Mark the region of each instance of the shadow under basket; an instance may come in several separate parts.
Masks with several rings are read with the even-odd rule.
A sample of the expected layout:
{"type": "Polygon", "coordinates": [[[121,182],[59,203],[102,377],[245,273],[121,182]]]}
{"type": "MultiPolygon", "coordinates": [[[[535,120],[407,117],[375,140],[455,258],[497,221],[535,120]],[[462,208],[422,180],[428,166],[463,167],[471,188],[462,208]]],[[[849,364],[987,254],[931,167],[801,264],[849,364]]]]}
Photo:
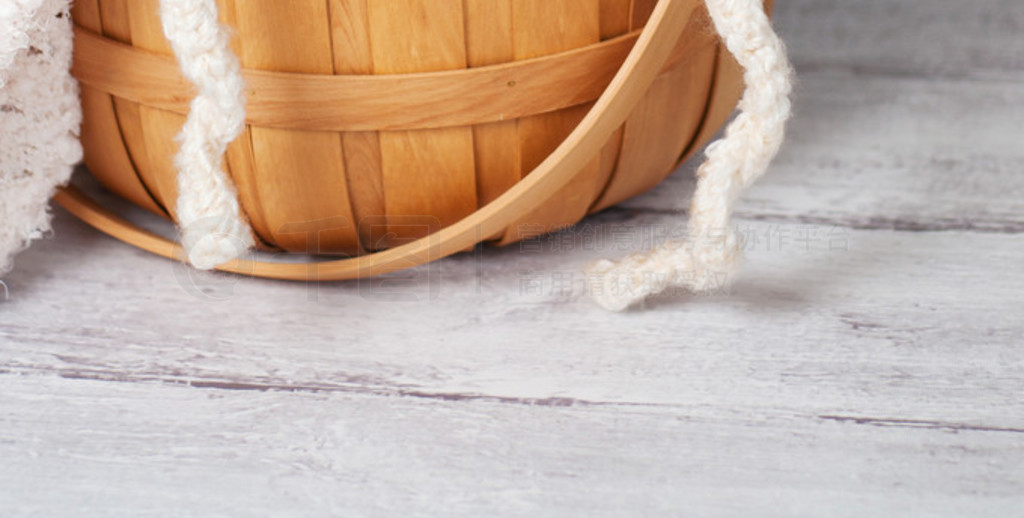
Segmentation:
{"type": "MultiPolygon", "coordinates": [[[[679,162],[703,147],[731,115],[742,91],[742,71],[720,43],[701,0],[218,0],[221,21],[234,29],[232,45],[241,62],[247,87],[247,127],[226,152],[225,168],[237,188],[239,202],[262,250],[347,257],[307,264],[236,260],[219,269],[265,277],[308,280],[356,278],[397,270],[465,250],[482,241],[503,245],[572,225],[587,215],[649,190],[670,174],[679,162]]],[[[170,220],[175,220],[177,137],[195,91],[181,74],[160,26],[158,0],[76,0],[73,9],[76,34],[73,73],[81,84],[85,162],[96,179],[114,194],[170,220]]],[[[85,221],[120,239],[167,257],[182,257],[179,245],[134,226],[74,188],[60,191],[56,200],[85,221]]]]}

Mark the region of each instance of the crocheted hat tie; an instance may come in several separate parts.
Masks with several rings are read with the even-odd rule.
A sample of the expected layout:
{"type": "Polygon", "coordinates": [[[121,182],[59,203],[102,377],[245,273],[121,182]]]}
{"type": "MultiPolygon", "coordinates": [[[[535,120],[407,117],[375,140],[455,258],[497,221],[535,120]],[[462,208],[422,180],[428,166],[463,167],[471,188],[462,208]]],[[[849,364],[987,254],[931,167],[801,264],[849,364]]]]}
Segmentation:
{"type": "Polygon", "coordinates": [[[181,147],[175,157],[178,191],[176,211],[181,232],[181,241],[190,263],[197,268],[210,269],[240,256],[254,245],[252,231],[241,213],[234,186],[222,169],[223,157],[229,143],[241,134],[245,126],[245,105],[244,86],[239,63],[229,47],[228,29],[219,24],[215,0],[160,0],[160,14],[164,31],[181,67],[184,76],[198,88],[198,95],[193,99],[186,121],[178,138],[181,147]]]}
{"type": "Polygon", "coordinates": [[[723,138],[707,146],[706,160],[697,170],[698,183],[692,200],[686,240],[666,242],[652,250],[634,254],[616,263],[608,260],[599,261],[588,268],[591,295],[601,306],[614,311],[622,310],[670,287],[681,287],[697,293],[721,289],[733,280],[742,254],[742,243],[730,221],[736,201],[742,192],[765,172],[783,142],[785,125],[791,111],[790,99],[792,72],[782,42],[774,32],[759,0],[705,0],[714,24],[729,50],[744,69],[745,91],[739,103],[740,114],[727,126],[723,138]]]}
{"type": "MultiPolygon", "coordinates": [[[[735,203],[742,191],[764,173],[783,141],[785,123],[790,114],[791,70],[782,42],[774,32],[760,0],[704,0],[716,30],[744,70],[745,91],[739,105],[740,113],[726,129],[724,137],[707,147],[706,160],[697,171],[698,181],[691,205],[687,239],[665,243],[652,250],[638,253],[617,262],[602,260],[588,268],[591,295],[601,306],[618,311],[674,285],[698,292],[720,288],[734,277],[743,246],[730,221],[735,203]]],[[[178,139],[182,145],[175,159],[179,191],[177,209],[183,244],[190,264],[207,270],[241,256],[253,245],[252,233],[240,210],[234,186],[221,167],[226,146],[243,131],[245,122],[244,87],[237,58],[230,52],[228,30],[219,24],[215,0],[160,0],[163,28],[185,75],[199,89],[178,139]]]]}

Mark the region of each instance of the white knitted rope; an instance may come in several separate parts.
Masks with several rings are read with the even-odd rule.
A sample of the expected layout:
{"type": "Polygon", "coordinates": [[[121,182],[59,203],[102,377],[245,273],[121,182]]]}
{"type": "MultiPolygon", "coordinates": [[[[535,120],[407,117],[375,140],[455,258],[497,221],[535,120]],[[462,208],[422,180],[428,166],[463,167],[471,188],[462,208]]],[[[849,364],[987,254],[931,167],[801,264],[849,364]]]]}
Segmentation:
{"type": "MultiPolygon", "coordinates": [[[[783,141],[785,123],[790,114],[791,70],[782,43],[774,32],[759,0],[705,0],[716,29],[744,70],[745,93],[739,104],[740,113],[726,129],[725,137],[707,147],[707,159],[697,171],[698,183],[692,203],[687,240],[666,243],[653,250],[632,255],[619,262],[599,261],[588,269],[591,294],[599,304],[616,312],[674,285],[699,292],[720,288],[730,282],[741,256],[741,244],[730,222],[733,206],[741,191],[763,174],[783,141]]],[[[253,245],[251,229],[241,215],[232,183],[220,168],[226,147],[244,128],[244,88],[237,60],[229,49],[227,32],[218,22],[215,0],[160,0],[164,29],[186,77],[200,88],[180,137],[181,149],[176,157],[179,192],[177,209],[183,245],[193,266],[208,269],[237,257],[253,245]]]]}
{"type": "Polygon", "coordinates": [[[238,61],[229,48],[229,33],[219,23],[215,0],[160,0],[160,13],[165,34],[171,44],[185,77],[197,86],[198,94],[191,103],[189,115],[178,138],[181,146],[175,158],[179,191],[176,209],[182,235],[181,240],[191,264],[199,269],[209,269],[238,257],[253,245],[252,233],[241,213],[233,185],[222,169],[223,156],[229,143],[241,134],[245,126],[244,85],[238,61]]]}
{"type": "Polygon", "coordinates": [[[708,147],[705,161],[697,171],[698,183],[691,205],[687,240],[670,241],[652,250],[631,255],[617,263],[606,260],[599,261],[587,269],[590,295],[601,305],[609,310],[620,311],[670,287],[680,287],[696,292],[704,292],[722,288],[731,282],[742,255],[742,244],[730,221],[735,202],[742,191],[764,173],[783,141],[785,124],[790,115],[791,69],[782,42],[774,32],[760,0],[706,0],[707,7],[716,28],[726,46],[744,69],[745,91],[739,105],[740,113],[725,131],[725,136],[708,147]]]}

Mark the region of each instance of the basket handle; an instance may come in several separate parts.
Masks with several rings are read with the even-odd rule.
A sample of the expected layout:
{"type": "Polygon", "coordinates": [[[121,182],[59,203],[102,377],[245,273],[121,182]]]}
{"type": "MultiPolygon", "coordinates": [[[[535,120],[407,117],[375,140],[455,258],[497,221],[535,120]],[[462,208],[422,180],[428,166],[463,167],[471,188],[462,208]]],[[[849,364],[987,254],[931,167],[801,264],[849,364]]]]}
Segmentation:
{"type": "MultiPolygon", "coordinates": [[[[522,214],[537,208],[553,193],[568,183],[590,160],[623,122],[651,85],[669,56],[698,3],[691,0],[661,0],[657,4],[637,42],[607,88],[577,127],[544,161],[520,181],[496,199],[459,221],[425,237],[381,252],[345,259],[305,263],[282,263],[245,259],[234,260],[219,266],[218,270],[261,277],[294,280],[339,280],[373,276],[411,267],[444,257],[474,246],[481,236],[490,236],[508,227],[522,214]]],[[[174,259],[183,258],[183,250],[179,244],[140,228],[109,211],[72,186],[65,186],[56,193],[55,201],[81,219],[105,233],[155,254],[174,259]]]]}

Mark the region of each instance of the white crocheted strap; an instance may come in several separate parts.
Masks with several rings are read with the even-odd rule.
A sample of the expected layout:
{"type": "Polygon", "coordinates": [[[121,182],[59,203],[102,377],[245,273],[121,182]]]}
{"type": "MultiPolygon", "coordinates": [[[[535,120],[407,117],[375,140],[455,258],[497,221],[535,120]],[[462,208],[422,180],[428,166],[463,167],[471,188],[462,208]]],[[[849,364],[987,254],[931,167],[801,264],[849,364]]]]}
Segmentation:
{"type": "Polygon", "coordinates": [[[182,243],[190,263],[199,269],[210,269],[240,256],[253,246],[252,232],[240,209],[234,186],[221,167],[227,145],[242,133],[245,122],[244,86],[238,61],[229,48],[229,34],[219,23],[216,2],[212,0],[161,0],[160,5],[163,27],[185,77],[195,84],[199,92],[191,104],[187,119],[178,138],[181,146],[175,158],[179,193],[176,208],[182,243]]]}
{"type": "MultiPolygon", "coordinates": [[[[703,292],[729,281],[738,263],[741,249],[729,222],[736,199],[747,186],[763,174],[782,143],[785,123],[790,113],[791,71],[782,43],[772,29],[760,0],[706,0],[708,11],[725,44],[744,69],[745,91],[739,105],[740,115],[727,127],[724,138],[708,147],[706,162],[698,169],[698,184],[691,207],[688,242],[667,244],[646,254],[637,254],[620,263],[603,262],[591,269],[592,288],[602,288],[596,299],[608,309],[622,309],[672,285],[703,292]]],[[[185,74],[199,89],[180,137],[182,147],[175,160],[179,173],[178,215],[188,259],[197,267],[208,268],[234,258],[252,245],[251,231],[241,214],[233,187],[220,166],[227,144],[239,134],[244,124],[244,92],[237,59],[230,53],[226,31],[218,24],[215,0],[161,0],[161,14],[165,31],[185,74]]]]}
{"type": "Polygon", "coordinates": [[[687,239],[683,242],[670,242],[647,252],[635,254],[619,262],[601,261],[588,268],[589,289],[592,297],[602,306],[613,311],[622,310],[670,287],[679,287],[698,292],[722,289],[732,281],[741,258],[742,247],[730,221],[735,203],[742,191],[764,174],[783,141],[785,124],[790,115],[790,100],[792,73],[782,42],[773,30],[760,0],[705,0],[715,27],[728,49],[744,69],[745,90],[739,104],[740,113],[726,129],[724,137],[708,146],[705,161],[697,171],[698,181],[691,205],[687,239]]]}

